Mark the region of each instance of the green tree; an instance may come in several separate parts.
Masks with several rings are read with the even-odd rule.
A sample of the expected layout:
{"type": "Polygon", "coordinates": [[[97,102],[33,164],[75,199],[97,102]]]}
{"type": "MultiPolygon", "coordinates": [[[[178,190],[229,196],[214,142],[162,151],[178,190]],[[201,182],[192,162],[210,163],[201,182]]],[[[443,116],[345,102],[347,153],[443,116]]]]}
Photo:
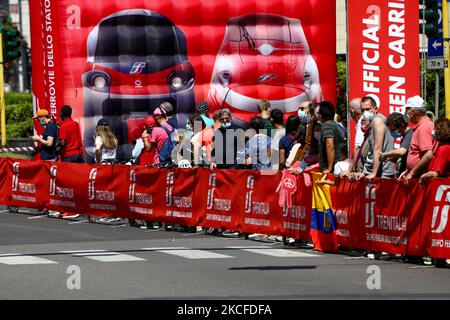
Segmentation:
{"type": "Polygon", "coordinates": [[[33,134],[33,123],[32,119],[33,115],[32,99],[32,95],[29,93],[23,93],[11,92],[5,94],[5,98],[6,126],[6,130],[7,138],[25,138],[33,134]]]}

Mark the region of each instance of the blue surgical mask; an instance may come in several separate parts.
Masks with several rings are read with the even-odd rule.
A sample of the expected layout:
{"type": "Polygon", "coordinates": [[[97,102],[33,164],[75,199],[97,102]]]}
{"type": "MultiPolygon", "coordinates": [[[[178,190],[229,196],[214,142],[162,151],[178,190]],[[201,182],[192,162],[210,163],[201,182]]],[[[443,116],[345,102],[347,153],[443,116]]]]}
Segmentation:
{"type": "Polygon", "coordinates": [[[391,131],[391,134],[394,139],[398,139],[398,138],[402,137],[401,131],[400,133],[397,129],[396,131],[391,131]]]}
{"type": "Polygon", "coordinates": [[[307,118],[307,113],[303,110],[298,110],[298,115],[300,119],[304,119],[307,118]]]}
{"type": "Polygon", "coordinates": [[[39,121],[39,124],[44,127],[45,125],[46,127],[46,123],[43,121],[39,121]]]}
{"type": "Polygon", "coordinates": [[[226,122],[228,123],[222,123],[221,126],[222,128],[226,128],[225,129],[230,127],[231,126],[231,122],[226,122]]]}

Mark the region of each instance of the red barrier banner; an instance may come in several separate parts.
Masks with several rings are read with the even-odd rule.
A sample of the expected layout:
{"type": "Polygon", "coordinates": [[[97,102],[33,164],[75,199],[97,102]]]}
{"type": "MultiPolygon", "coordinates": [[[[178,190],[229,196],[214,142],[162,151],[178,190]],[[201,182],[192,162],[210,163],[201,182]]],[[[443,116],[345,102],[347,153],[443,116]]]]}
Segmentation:
{"type": "Polygon", "coordinates": [[[340,245],[347,248],[360,248],[361,241],[365,241],[365,237],[358,232],[360,226],[365,225],[364,206],[363,201],[360,200],[365,198],[365,185],[362,183],[357,183],[344,179],[340,179],[337,187],[330,189],[334,212],[337,224],[336,236],[340,245]]]}
{"type": "Polygon", "coordinates": [[[187,226],[197,226],[200,219],[200,212],[193,206],[195,190],[197,186],[196,179],[196,171],[191,169],[179,169],[175,170],[161,169],[159,174],[165,178],[165,182],[158,186],[160,189],[159,194],[165,194],[165,201],[162,206],[156,208],[157,213],[160,218],[160,220],[171,224],[179,224],[187,226]]]}
{"type": "Polygon", "coordinates": [[[9,173],[11,181],[11,202],[7,204],[16,207],[21,207],[38,209],[42,210],[46,208],[49,202],[49,178],[47,166],[51,162],[37,162],[19,159],[10,159],[7,163],[8,167],[7,172],[9,173]]]}
{"type": "Polygon", "coordinates": [[[243,216],[242,227],[246,232],[255,233],[259,233],[271,235],[276,235],[280,234],[283,224],[283,209],[280,207],[276,191],[281,175],[263,175],[258,171],[248,171],[240,173],[245,177],[245,184],[234,186],[245,193],[245,198],[244,211],[239,213],[243,216]]]}
{"type": "Polygon", "coordinates": [[[210,228],[238,231],[243,231],[243,215],[246,198],[246,193],[243,192],[247,177],[239,171],[219,170],[212,172],[207,169],[199,169],[197,172],[197,186],[205,186],[196,188],[195,202],[195,206],[201,214],[201,225],[205,227],[210,228]]]}
{"type": "MultiPolygon", "coordinates": [[[[281,230],[280,234],[287,237],[304,240],[310,240],[310,226],[312,202],[312,185],[306,187],[303,174],[297,178],[297,190],[293,198],[293,204],[291,208],[283,208],[283,227],[281,230]]],[[[278,181],[280,177],[274,178],[273,181],[278,181]]]]}
{"type": "Polygon", "coordinates": [[[7,158],[0,158],[0,203],[10,203],[11,199],[11,176],[12,176],[9,172],[9,168],[8,163],[9,159],[7,158]]]}
{"type": "MultiPolygon", "coordinates": [[[[347,1],[348,33],[348,68],[349,100],[369,95],[374,98],[379,107],[379,112],[387,116],[393,112],[399,112],[403,113],[407,98],[420,94],[419,37],[419,12],[418,7],[419,1],[415,0],[408,1],[400,0],[360,0],[360,1],[347,1]]],[[[350,126],[352,140],[354,140],[354,124],[350,126]]]]}
{"type": "Polygon", "coordinates": [[[164,217],[164,213],[162,209],[165,205],[166,201],[165,196],[165,190],[164,186],[166,182],[166,177],[156,168],[134,167],[129,169],[128,196],[128,200],[127,215],[136,219],[141,219],[149,221],[157,221],[159,217],[164,217]]]}
{"type": "Polygon", "coordinates": [[[448,223],[450,204],[450,180],[432,180],[427,188],[426,199],[428,199],[424,205],[423,230],[423,238],[421,239],[427,247],[429,256],[439,258],[450,258],[450,223],[448,223]]]}
{"type": "MultiPolygon", "coordinates": [[[[176,127],[184,128],[188,115],[194,113],[196,101],[209,101],[211,113],[218,108],[228,107],[232,110],[235,123],[240,126],[247,126],[242,122],[257,113],[257,102],[261,99],[269,99],[273,107],[281,109],[287,115],[296,113],[301,102],[307,100],[320,101],[324,99],[334,101],[336,96],[335,83],[336,6],[333,0],[299,0],[295,1],[273,0],[193,0],[182,2],[170,0],[132,0],[110,1],[66,0],[30,0],[33,77],[33,91],[36,109],[45,108],[58,117],[60,109],[65,103],[73,107],[73,118],[81,124],[86,158],[93,160],[95,125],[100,118],[106,118],[121,143],[118,152],[119,160],[130,158],[133,141],[140,136],[145,119],[163,100],[172,103],[175,115],[169,122],[176,127]]],[[[42,129],[36,122],[36,129],[40,134],[42,129]]]]}

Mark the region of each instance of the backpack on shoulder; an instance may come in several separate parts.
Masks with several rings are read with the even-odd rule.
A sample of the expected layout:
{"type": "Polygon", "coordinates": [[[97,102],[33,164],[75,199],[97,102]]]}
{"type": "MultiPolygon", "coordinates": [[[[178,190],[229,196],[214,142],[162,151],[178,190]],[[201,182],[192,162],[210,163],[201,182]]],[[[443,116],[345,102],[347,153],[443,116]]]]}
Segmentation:
{"type": "Polygon", "coordinates": [[[160,165],[164,165],[171,164],[172,162],[171,155],[173,148],[174,150],[175,142],[172,137],[172,134],[174,130],[170,131],[166,128],[166,127],[162,126],[160,127],[167,133],[168,137],[164,143],[160,150],[158,150],[159,154],[160,165]]]}

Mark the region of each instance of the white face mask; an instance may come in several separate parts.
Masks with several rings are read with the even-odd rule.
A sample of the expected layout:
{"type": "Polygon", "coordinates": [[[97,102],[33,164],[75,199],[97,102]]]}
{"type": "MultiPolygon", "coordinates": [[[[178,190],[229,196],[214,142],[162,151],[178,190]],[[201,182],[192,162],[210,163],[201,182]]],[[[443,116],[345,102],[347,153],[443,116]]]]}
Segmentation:
{"type": "Polygon", "coordinates": [[[373,120],[375,114],[373,112],[369,111],[365,110],[367,111],[364,111],[363,116],[367,121],[372,121],[372,118],[373,120]]]}

